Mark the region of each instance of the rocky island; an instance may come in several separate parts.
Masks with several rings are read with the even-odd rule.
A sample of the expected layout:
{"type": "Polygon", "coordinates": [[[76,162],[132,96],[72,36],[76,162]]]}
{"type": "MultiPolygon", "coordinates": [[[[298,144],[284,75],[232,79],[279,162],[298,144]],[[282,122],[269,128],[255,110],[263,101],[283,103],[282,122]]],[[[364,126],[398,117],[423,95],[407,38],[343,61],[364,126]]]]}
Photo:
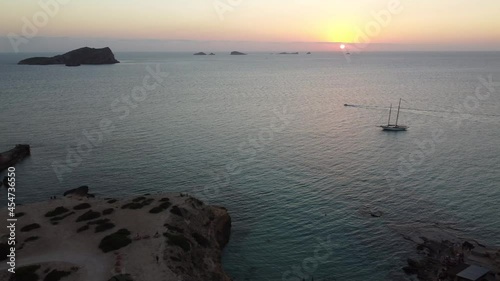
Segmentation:
{"type": "MultiPolygon", "coordinates": [[[[0,229],[0,280],[58,280],[62,277],[67,281],[89,281],[173,280],[194,281],[204,280],[231,281],[230,277],[225,273],[221,265],[221,251],[228,242],[230,237],[231,219],[225,208],[207,205],[195,198],[184,194],[174,193],[151,195],[147,194],[121,200],[109,198],[102,199],[94,198],[76,190],[87,190],[87,188],[76,189],[59,199],[19,206],[16,209],[16,262],[15,276],[6,270],[9,266],[7,256],[11,250],[7,243],[9,235],[6,228],[0,229]]],[[[1,212],[0,219],[6,221],[8,212],[1,212]]]]}
{"type": "Polygon", "coordinates": [[[67,66],[78,66],[84,64],[90,65],[113,64],[119,63],[119,61],[115,59],[115,57],[113,53],[109,47],[99,49],[86,47],[74,50],[61,55],[57,55],[52,57],[33,57],[22,60],[17,64],[24,65],[46,65],[63,64],[67,66]]]}
{"type": "Polygon", "coordinates": [[[206,55],[206,53],[202,52],[198,52],[198,53],[193,54],[195,55],[206,55]]]}
{"type": "Polygon", "coordinates": [[[289,55],[297,55],[300,53],[296,52],[290,52],[292,53],[286,52],[282,52],[278,54],[289,55]]]}
{"type": "Polygon", "coordinates": [[[245,55],[247,54],[236,51],[234,51],[229,54],[231,55],[245,55]]]}

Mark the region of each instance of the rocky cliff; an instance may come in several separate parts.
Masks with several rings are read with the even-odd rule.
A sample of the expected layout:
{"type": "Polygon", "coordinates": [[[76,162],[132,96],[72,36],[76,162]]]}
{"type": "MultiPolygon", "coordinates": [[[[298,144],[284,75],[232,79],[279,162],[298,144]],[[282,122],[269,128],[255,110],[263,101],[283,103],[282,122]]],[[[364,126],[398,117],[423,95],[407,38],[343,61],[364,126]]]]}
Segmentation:
{"type": "MultiPolygon", "coordinates": [[[[207,205],[193,197],[178,194],[143,195],[121,200],[109,198],[103,199],[74,196],[67,196],[48,201],[20,206],[16,208],[17,225],[16,230],[16,256],[17,278],[23,279],[22,274],[26,274],[34,280],[51,280],[49,274],[65,276],[64,280],[79,281],[147,280],[151,281],[170,280],[197,281],[230,281],[231,279],[223,270],[221,262],[221,254],[230,237],[231,219],[225,208],[207,205]]],[[[0,229],[0,260],[4,260],[0,266],[0,280],[14,280],[11,274],[6,269],[6,256],[3,252],[8,249],[8,229],[0,229]]],[[[7,220],[7,212],[2,212],[0,219],[7,220]]]]}

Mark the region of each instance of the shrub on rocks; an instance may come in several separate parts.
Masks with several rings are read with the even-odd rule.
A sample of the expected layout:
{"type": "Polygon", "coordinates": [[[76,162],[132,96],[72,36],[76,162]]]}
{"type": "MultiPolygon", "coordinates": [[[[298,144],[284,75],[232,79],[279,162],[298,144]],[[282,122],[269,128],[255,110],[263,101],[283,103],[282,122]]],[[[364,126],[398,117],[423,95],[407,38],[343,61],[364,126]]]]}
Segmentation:
{"type": "Polygon", "coordinates": [[[105,231],[115,227],[116,226],[112,223],[108,222],[103,224],[98,225],[95,227],[95,231],[96,233],[105,231]]]}
{"type": "Polygon", "coordinates": [[[91,210],[88,211],[77,218],[76,222],[78,222],[90,220],[100,217],[102,215],[98,212],[95,212],[91,210]]]}
{"type": "Polygon", "coordinates": [[[99,245],[99,247],[102,251],[106,253],[108,252],[117,250],[126,246],[130,244],[133,241],[128,236],[132,233],[126,229],[121,229],[116,232],[107,236],[104,237],[101,241],[99,245]]]}
{"type": "Polygon", "coordinates": [[[31,266],[26,266],[16,269],[16,273],[15,274],[11,274],[11,276],[8,281],[22,281],[38,281],[39,277],[36,273],[36,272],[40,267],[40,265],[29,265],[31,266]]]}
{"type": "Polygon", "coordinates": [[[41,227],[39,224],[35,223],[31,224],[25,226],[21,228],[21,232],[27,232],[32,230],[37,229],[41,227]]]}
{"type": "Polygon", "coordinates": [[[77,233],[79,233],[89,229],[89,226],[87,225],[83,225],[83,226],[77,229],[77,233]]]}
{"type": "Polygon", "coordinates": [[[50,211],[45,214],[45,217],[52,217],[60,215],[69,211],[69,210],[64,207],[61,206],[54,209],[55,210],[50,211]]]}
{"type": "Polygon", "coordinates": [[[109,208],[102,211],[103,216],[104,215],[108,215],[114,212],[114,209],[113,208],[109,208]]]}
{"type": "Polygon", "coordinates": [[[182,235],[171,234],[169,233],[164,233],[164,236],[167,237],[168,241],[168,244],[172,246],[177,246],[181,248],[186,252],[188,252],[191,248],[191,244],[189,240],[182,235]]]}
{"type": "Polygon", "coordinates": [[[78,205],[77,205],[74,207],[72,208],[75,210],[81,210],[90,208],[92,206],[88,203],[83,203],[78,205]]]}

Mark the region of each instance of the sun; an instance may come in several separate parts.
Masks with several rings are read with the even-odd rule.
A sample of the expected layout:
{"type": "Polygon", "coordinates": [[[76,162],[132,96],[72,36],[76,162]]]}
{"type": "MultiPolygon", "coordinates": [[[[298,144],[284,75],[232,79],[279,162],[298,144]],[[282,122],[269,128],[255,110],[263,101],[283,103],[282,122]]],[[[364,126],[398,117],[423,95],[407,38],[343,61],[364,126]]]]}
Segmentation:
{"type": "Polygon", "coordinates": [[[343,51],[344,50],[346,46],[343,44],[341,44],[340,47],[343,51]]]}

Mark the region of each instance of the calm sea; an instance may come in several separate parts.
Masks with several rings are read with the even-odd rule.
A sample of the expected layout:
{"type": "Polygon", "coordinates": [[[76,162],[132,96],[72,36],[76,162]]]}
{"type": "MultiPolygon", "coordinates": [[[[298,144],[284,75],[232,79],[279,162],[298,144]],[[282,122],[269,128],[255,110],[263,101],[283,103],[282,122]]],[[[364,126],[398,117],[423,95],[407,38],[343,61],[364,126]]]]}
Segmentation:
{"type": "MultiPolygon", "coordinates": [[[[23,203],[47,199],[77,186],[88,185],[97,195],[120,197],[136,194],[162,192],[187,192],[209,203],[227,206],[233,219],[232,237],[223,257],[225,269],[237,280],[300,280],[307,275],[317,280],[401,280],[406,258],[414,252],[414,246],[401,236],[421,229],[434,228],[453,231],[489,244],[500,244],[500,53],[357,53],[346,58],[342,53],[318,53],[310,55],[276,55],[264,53],[235,56],[219,53],[215,56],[196,56],[180,53],[117,53],[120,64],[107,66],[17,66],[16,61],[36,54],[0,54],[0,150],[6,150],[18,143],[31,144],[32,156],[17,166],[18,202],[23,203]],[[387,123],[390,103],[395,106],[403,98],[399,122],[411,126],[408,132],[388,134],[375,126],[387,123]],[[384,213],[380,218],[370,217],[369,211],[384,213]],[[150,72],[164,72],[152,80],[150,72]]],[[[2,205],[7,194],[2,190],[2,205]]],[[[397,118],[393,109],[392,122],[397,118]]]]}

